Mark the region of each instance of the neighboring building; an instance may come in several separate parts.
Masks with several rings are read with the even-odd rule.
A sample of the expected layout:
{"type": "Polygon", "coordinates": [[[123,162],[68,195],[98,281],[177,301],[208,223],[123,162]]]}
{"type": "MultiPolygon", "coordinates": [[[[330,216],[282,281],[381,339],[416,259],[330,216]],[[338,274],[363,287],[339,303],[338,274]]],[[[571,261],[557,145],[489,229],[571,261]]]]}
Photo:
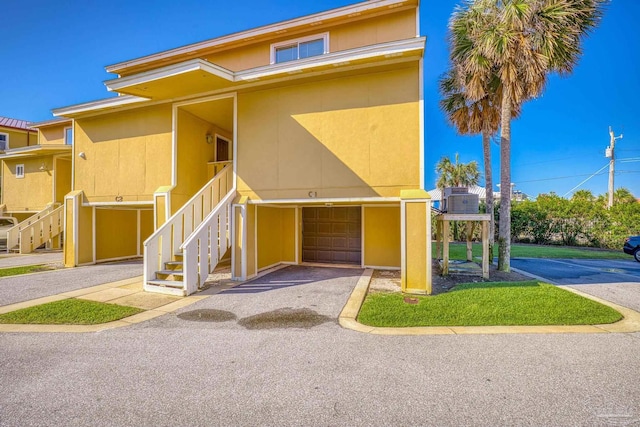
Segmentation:
{"type": "Polygon", "coordinates": [[[0,116],[0,153],[9,149],[16,148],[25,147],[37,144],[37,131],[31,128],[29,122],[22,120],[9,118],[0,116]]]}
{"type": "Polygon", "coordinates": [[[276,264],[333,263],[401,269],[404,291],[430,292],[429,195],[424,191],[422,69],[425,38],[419,36],[418,0],[372,0],[218,38],[109,66],[106,70],[119,76],[104,83],[117,97],[54,110],[55,115],[73,120],[73,190],[66,198],[65,265],[74,266],[141,255],[145,255],[145,290],[181,294],[194,293],[230,247],[233,278],[245,280],[276,264]]]}
{"type": "Polygon", "coordinates": [[[9,250],[17,250],[21,252],[29,252],[55,237],[59,236],[62,230],[61,209],[52,214],[56,207],[61,206],[65,195],[71,190],[72,160],[71,162],[72,140],[71,131],[72,121],[67,119],[58,119],[30,125],[29,133],[37,132],[27,138],[28,144],[20,145],[14,144],[17,138],[10,139],[9,146],[0,157],[2,161],[2,203],[4,214],[16,217],[21,222],[15,230],[10,230],[7,246],[9,250]],[[53,219],[55,224],[50,224],[53,219]]]}

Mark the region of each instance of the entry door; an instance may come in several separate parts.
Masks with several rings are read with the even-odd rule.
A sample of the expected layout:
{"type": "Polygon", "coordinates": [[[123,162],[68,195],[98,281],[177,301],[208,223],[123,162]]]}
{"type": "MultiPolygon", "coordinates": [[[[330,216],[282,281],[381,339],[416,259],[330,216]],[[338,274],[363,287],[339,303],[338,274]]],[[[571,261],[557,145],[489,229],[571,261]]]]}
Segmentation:
{"type": "Polygon", "coordinates": [[[303,262],[340,263],[361,265],[361,207],[308,207],[302,209],[303,217],[303,243],[302,258],[303,262]]]}
{"type": "Polygon", "coordinates": [[[216,162],[229,161],[229,141],[223,138],[217,137],[216,140],[216,162]]]}

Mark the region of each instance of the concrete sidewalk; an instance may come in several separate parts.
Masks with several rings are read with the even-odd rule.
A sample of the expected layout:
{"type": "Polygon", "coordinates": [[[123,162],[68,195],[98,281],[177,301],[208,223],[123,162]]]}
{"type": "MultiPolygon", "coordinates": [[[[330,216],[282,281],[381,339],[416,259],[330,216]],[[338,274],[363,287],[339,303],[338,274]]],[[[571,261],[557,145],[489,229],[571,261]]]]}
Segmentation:
{"type": "Polygon", "coordinates": [[[59,266],[63,266],[63,252],[60,250],[54,250],[52,251],[38,251],[28,254],[24,254],[0,252],[0,268],[6,268],[30,265],[46,264],[59,266]]]}

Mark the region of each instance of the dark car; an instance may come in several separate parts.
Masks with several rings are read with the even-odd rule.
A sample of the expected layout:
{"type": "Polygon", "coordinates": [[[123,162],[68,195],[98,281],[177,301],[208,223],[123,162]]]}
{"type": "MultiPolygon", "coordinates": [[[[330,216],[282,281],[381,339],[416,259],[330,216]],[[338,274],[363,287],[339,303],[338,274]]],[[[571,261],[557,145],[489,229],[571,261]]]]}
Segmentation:
{"type": "Polygon", "coordinates": [[[628,254],[633,255],[636,261],[640,262],[640,235],[636,236],[632,236],[626,239],[623,247],[623,251],[628,254]]]}

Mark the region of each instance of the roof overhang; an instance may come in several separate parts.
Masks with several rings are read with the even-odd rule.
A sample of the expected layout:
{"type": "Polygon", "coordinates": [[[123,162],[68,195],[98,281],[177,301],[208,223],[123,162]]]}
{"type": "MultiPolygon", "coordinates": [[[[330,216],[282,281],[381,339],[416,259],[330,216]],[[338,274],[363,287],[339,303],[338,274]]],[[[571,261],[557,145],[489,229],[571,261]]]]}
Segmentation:
{"type": "Polygon", "coordinates": [[[149,100],[145,98],[133,96],[119,96],[115,97],[109,98],[66,107],[63,107],[52,110],[54,116],[59,116],[69,118],[73,118],[82,114],[97,111],[105,111],[124,107],[144,102],[149,100]]]}
{"type": "Polygon", "coordinates": [[[419,4],[419,0],[369,0],[363,2],[269,25],[216,38],[173,49],[107,66],[105,71],[122,75],[128,75],[140,70],[156,67],[162,63],[174,62],[180,62],[180,58],[199,55],[204,51],[225,50],[261,40],[285,34],[294,34],[322,24],[323,25],[359,20],[372,15],[385,13],[402,8],[416,8],[419,4]]]}
{"type": "Polygon", "coordinates": [[[19,158],[34,157],[46,155],[51,155],[70,154],[72,150],[72,145],[54,144],[50,145],[37,145],[6,150],[4,154],[0,154],[0,159],[4,160],[5,159],[19,158]]]}
{"type": "Polygon", "coordinates": [[[73,124],[71,119],[63,118],[56,118],[49,120],[30,124],[32,128],[36,129],[53,126],[69,125],[73,124]]]}
{"type": "MultiPolygon", "coordinates": [[[[138,99],[167,99],[227,89],[232,90],[242,88],[244,84],[267,83],[277,79],[306,77],[316,72],[328,73],[341,72],[347,68],[360,67],[373,67],[391,61],[401,62],[420,59],[423,54],[426,39],[422,36],[410,39],[390,42],[341,51],[295,61],[270,65],[234,72],[200,59],[195,59],[130,76],[111,80],[105,82],[108,90],[134,96],[138,99]]],[[[57,110],[53,114],[69,116],[57,110]]]]}

